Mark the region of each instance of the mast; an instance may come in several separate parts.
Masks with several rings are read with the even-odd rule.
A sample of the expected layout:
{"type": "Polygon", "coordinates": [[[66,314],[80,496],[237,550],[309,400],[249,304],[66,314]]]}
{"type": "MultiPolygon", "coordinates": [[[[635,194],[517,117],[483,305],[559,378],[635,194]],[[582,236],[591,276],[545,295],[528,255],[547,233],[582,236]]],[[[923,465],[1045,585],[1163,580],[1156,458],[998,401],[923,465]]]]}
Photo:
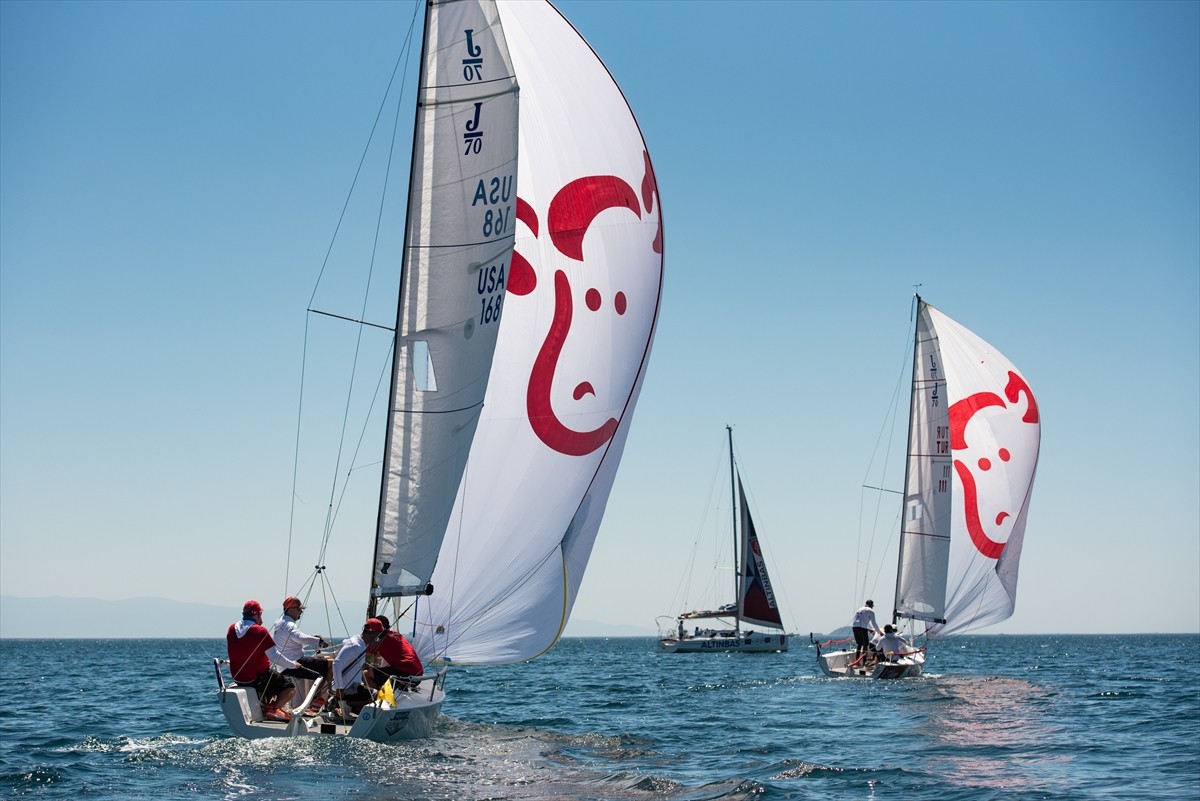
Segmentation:
{"type": "Polygon", "coordinates": [[[727,432],[729,448],[731,495],[731,505],[733,550],[734,556],[733,567],[735,589],[733,597],[737,608],[735,616],[735,635],[740,637],[741,610],[741,576],[739,556],[739,542],[737,522],[738,512],[738,501],[736,491],[736,476],[732,440],[732,426],[727,424],[727,432]]]}
{"type": "Polygon", "coordinates": [[[901,526],[899,537],[898,558],[893,608],[892,625],[897,624],[899,617],[901,568],[904,563],[904,548],[906,539],[904,535],[908,505],[907,490],[909,484],[911,457],[908,451],[911,447],[915,404],[914,400],[918,365],[918,353],[917,340],[919,333],[919,324],[923,302],[919,294],[915,294],[916,303],[914,319],[913,348],[913,363],[910,381],[910,404],[906,442],[905,474],[904,479],[905,497],[902,503],[901,526]]]}
{"type": "MultiPolygon", "coordinates": [[[[396,307],[396,323],[394,329],[392,375],[389,391],[388,412],[385,418],[385,433],[376,529],[371,560],[371,572],[368,582],[368,595],[367,618],[375,617],[378,599],[373,591],[375,586],[375,558],[384,527],[388,473],[387,465],[392,443],[394,426],[391,421],[395,409],[398,384],[396,373],[402,367],[395,351],[402,323],[404,289],[408,273],[409,252],[407,227],[406,225],[405,244],[402,250],[402,257],[396,307]]],[[[414,132],[410,165],[409,187],[414,186],[418,162],[420,139],[415,134],[420,121],[422,95],[420,89],[424,85],[427,61],[427,51],[430,34],[431,4],[425,4],[421,53],[414,103],[413,128],[414,132]]],[[[414,201],[413,194],[410,189],[406,203],[406,221],[412,215],[414,201]]]]}

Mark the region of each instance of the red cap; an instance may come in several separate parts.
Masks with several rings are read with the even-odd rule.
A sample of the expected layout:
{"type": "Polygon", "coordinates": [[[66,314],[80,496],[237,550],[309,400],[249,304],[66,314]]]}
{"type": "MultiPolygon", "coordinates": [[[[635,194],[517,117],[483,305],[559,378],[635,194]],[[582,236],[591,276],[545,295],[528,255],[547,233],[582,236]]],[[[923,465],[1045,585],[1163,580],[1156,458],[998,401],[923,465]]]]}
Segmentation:
{"type": "Polygon", "coordinates": [[[262,614],[263,609],[260,603],[255,600],[249,600],[245,602],[242,611],[243,615],[262,614]]]}
{"type": "Polygon", "coordinates": [[[363,630],[365,632],[382,632],[384,629],[382,622],[376,618],[371,618],[366,621],[363,630]]]}
{"type": "Polygon", "coordinates": [[[285,610],[292,607],[298,607],[303,610],[305,607],[301,600],[295,596],[289,596],[282,602],[282,608],[285,610]]]}

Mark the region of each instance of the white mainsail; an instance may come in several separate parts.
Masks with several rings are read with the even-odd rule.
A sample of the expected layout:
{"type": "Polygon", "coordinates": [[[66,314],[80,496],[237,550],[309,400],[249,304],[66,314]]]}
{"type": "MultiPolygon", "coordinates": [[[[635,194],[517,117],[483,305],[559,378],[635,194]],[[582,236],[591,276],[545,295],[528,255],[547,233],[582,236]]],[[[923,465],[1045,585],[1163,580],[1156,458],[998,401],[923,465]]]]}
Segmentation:
{"type": "Polygon", "coordinates": [[[449,0],[431,3],[427,12],[404,254],[372,588],[373,598],[423,592],[432,573],[483,403],[498,331],[505,273],[510,269],[515,230],[518,117],[518,88],[494,0],[449,0]]]}
{"type": "Polygon", "coordinates": [[[925,620],[944,620],[951,519],[951,483],[947,389],[937,337],[928,315],[922,311],[917,317],[910,405],[909,439],[895,609],[899,615],[925,620]]]}
{"type": "Polygon", "coordinates": [[[661,218],[657,188],[643,138],[623,95],[590,47],[550,3],[498,1],[514,68],[521,82],[518,235],[504,303],[505,312],[483,410],[434,575],[434,595],[418,600],[413,638],[421,654],[463,663],[509,663],[533,658],[553,645],[566,623],[607,503],[648,359],[659,307],[663,264],[661,218]]]}
{"type": "Polygon", "coordinates": [[[1018,566],[1040,445],[1040,414],[1029,385],[1013,364],[987,342],[919,299],[910,427],[910,447],[896,599],[897,615],[926,621],[928,637],[944,636],[986,626],[1010,617],[1015,605],[1018,566]]]}

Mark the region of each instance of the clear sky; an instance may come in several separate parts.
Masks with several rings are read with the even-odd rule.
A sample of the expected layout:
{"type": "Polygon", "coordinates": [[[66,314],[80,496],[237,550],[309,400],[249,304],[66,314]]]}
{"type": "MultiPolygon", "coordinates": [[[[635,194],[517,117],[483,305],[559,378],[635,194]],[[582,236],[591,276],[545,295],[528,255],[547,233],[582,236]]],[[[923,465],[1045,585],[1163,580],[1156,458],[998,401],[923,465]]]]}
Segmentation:
{"type": "MultiPolygon", "coordinates": [[[[559,5],[605,61],[636,111],[654,162],[665,215],[666,278],[658,334],[623,462],[574,614],[579,619],[645,627],[704,599],[680,589],[724,453],[724,425],[733,423],[740,464],[790,629],[826,631],[845,624],[862,599],[860,549],[872,552],[867,591],[891,609],[896,509],[876,513],[861,484],[900,485],[899,424],[888,460],[877,441],[906,360],[912,290],[999,348],[1027,375],[1043,415],[1041,458],[1026,535],[1016,615],[988,632],[1200,631],[1200,3],[1190,2],[896,3],[565,1],[559,5]]],[[[411,3],[38,2],[0,1],[0,592],[21,596],[159,597],[229,605],[290,590],[284,579],[304,311],[413,9],[411,3]]],[[[367,570],[360,543],[335,544],[327,563],[341,597],[359,602],[367,570]]],[[[373,513],[369,498],[343,513],[362,518],[365,543],[373,513]]],[[[304,497],[305,508],[322,510],[326,498],[304,497]]]]}

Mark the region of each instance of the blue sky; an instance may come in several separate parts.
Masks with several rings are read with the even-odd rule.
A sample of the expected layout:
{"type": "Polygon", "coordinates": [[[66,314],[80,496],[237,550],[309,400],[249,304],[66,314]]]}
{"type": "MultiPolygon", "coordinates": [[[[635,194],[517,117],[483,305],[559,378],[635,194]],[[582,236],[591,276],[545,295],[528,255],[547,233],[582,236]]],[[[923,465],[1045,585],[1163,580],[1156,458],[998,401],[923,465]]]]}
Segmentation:
{"type": "MultiPolygon", "coordinates": [[[[1042,455],[1027,529],[1016,615],[990,632],[1200,631],[1200,3],[739,3],[582,1],[559,5],[605,61],[636,111],[655,164],[664,210],[667,268],[659,330],[632,432],[574,617],[643,627],[704,599],[678,588],[701,530],[728,423],[790,628],[809,632],[843,626],[862,599],[855,558],[872,536],[861,483],[899,486],[902,470],[894,444],[884,477],[871,459],[905,360],[913,285],[935,306],[990,341],[1025,372],[1043,412],[1042,455]]],[[[413,10],[411,3],[6,2],[0,4],[0,591],[21,596],[163,597],[224,605],[284,593],[288,520],[304,310],[413,10]]],[[[868,593],[890,599],[894,564],[894,510],[887,509],[874,536],[868,593]]],[[[329,563],[341,596],[359,601],[362,545],[337,542],[329,563]]],[[[348,521],[372,519],[369,490],[343,507],[348,521]]]]}

